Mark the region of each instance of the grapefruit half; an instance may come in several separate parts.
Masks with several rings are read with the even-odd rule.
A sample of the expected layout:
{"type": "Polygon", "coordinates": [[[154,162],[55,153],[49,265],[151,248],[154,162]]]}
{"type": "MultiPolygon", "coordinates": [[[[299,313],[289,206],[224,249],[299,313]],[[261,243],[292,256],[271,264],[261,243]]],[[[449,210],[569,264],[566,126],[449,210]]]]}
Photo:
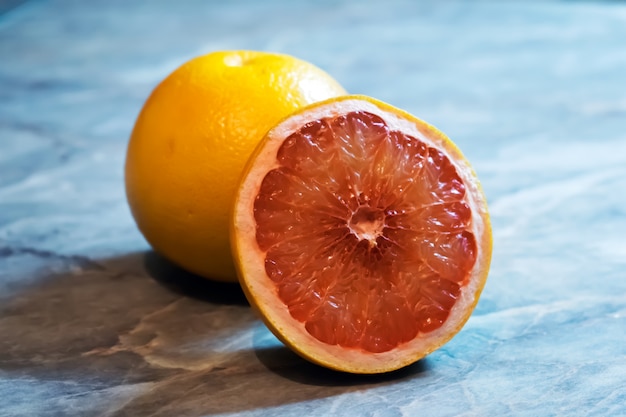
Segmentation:
{"type": "Polygon", "coordinates": [[[456,146],[439,130],[419,119],[388,104],[363,96],[343,96],[308,106],[286,118],[268,132],[247,163],[235,201],[232,220],[231,239],[241,284],[249,301],[275,335],[302,357],[328,368],[355,373],[381,373],[407,366],[438,348],[451,339],[467,321],[486,282],[491,258],[492,239],[486,200],[474,170],[456,146]]]}

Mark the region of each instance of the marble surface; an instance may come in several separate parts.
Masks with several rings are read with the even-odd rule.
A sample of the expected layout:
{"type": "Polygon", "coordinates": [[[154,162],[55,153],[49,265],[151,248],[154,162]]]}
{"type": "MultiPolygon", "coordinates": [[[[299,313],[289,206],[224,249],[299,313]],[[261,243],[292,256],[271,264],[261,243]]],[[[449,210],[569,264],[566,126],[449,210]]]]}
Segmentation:
{"type": "Polygon", "coordinates": [[[0,416],[334,416],[626,416],[626,2],[547,1],[517,2],[341,1],[123,1],[16,1],[0,2],[0,416]],[[256,49],[286,52],[311,61],[330,72],[351,92],[371,95],[411,111],[447,132],[474,164],[490,202],[495,242],[492,269],[481,301],[465,328],[447,345],[411,367],[383,376],[354,376],[331,372],[302,361],[279,343],[253,315],[237,285],[216,284],[183,272],[151,251],[135,227],[124,199],[123,166],[126,142],[141,105],[157,82],[182,62],[194,56],[217,49],[256,49]]]}

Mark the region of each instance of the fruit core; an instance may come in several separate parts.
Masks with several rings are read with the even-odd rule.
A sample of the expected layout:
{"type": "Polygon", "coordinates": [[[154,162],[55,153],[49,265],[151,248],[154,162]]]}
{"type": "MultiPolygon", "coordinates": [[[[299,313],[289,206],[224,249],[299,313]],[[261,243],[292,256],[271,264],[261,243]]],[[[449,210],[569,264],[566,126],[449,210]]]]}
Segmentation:
{"type": "Polygon", "coordinates": [[[308,123],[285,139],[277,153],[278,166],[265,175],[254,203],[257,243],[265,258],[265,271],[279,298],[294,319],[301,323],[310,335],[324,343],[376,353],[388,351],[441,327],[448,317],[470,275],[476,261],[477,245],[472,229],[471,210],[467,202],[465,186],[451,160],[439,150],[412,136],[390,128],[381,117],[367,112],[354,111],[337,117],[324,118],[308,123]]]}
{"type": "Polygon", "coordinates": [[[367,240],[371,246],[377,246],[376,239],[383,234],[385,216],[383,210],[366,206],[361,206],[352,215],[348,223],[350,231],[360,240],[367,240]]]}

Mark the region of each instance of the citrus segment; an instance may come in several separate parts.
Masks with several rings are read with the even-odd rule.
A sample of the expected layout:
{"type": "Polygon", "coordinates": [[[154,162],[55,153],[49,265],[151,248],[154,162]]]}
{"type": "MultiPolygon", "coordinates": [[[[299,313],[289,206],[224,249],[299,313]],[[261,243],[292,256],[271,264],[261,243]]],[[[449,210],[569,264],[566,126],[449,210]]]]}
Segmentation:
{"type": "Polygon", "coordinates": [[[411,363],[438,347],[454,335],[468,318],[486,279],[491,249],[489,225],[485,201],[473,171],[451,142],[432,127],[398,110],[369,98],[351,96],[332,100],[311,107],[286,119],[269,133],[251,160],[243,179],[234,212],[234,248],[239,257],[242,284],[251,303],[257,306],[269,327],[284,341],[304,357],[332,368],[355,372],[384,372],[411,363]]]}

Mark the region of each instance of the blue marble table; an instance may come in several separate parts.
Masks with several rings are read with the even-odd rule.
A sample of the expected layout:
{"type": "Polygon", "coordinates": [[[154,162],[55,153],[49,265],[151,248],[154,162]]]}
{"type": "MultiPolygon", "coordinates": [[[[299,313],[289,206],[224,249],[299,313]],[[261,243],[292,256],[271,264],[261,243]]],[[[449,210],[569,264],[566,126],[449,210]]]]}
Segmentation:
{"type": "Polygon", "coordinates": [[[626,416],[626,3],[571,1],[498,2],[442,1],[252,1],[20,1],[0,2],[0,416],[333,416],[626,416]],[[477,170],[491,205],[495,244],[491,274],[476,312],[454,340],[411,367],[383,376],[353,376],[328,371],[302,361],[280,344],[253,315],[238,286],[214,283],[183,272],[151,251],[133,224],[124,196],[123,170],[126,142],[142,103],[157,82],[190,57],[220,49],[257,49],[290,53],[319,65],[337,78],[351,92],[371,95],[406,109],[439,127],[455,140],[477,170]]]}

